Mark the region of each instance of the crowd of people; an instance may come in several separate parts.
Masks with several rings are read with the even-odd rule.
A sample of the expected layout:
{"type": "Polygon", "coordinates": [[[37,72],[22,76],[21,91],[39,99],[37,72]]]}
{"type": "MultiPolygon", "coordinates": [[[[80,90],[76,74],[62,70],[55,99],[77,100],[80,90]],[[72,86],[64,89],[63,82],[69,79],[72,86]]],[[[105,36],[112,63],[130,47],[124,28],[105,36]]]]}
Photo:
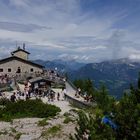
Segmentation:
{"type": "Polygon", "coordinates": [[[0,75],[0,84],[7,84],[11,82],[11,77],[9,75],[5,74],[4,75],[0,75]]]}
{"type": "Polygon", "coordinates": [[[83,97],[82,98],[85,100],[83,101],[90,102],[94,99],[93,98],[92,96],[87,94],[87,92],[82,92],[80,88],[79,87],[76,91],[75,96],[77,98],[83,97]]]}
{"type": "MultiPolygon", "coordinates": [[[[14,100],[12,99],[19,100],[26,100],[33,97],[39,98],[43,97],[47,97],[48,98],[48,102],[53,102],[54,100],[58,100],[58,101],[63,97],[64,100],[64,93],[66,93],[66,89],[62,89],[62,90],[61,94],[60,92],[55,93],[53,90],[49,89],[46,91],[40,90],[39,88],[35,88],[33,89],[30,87],[32,86],[27,83],[25,85],[24,92],[20,92],[22,91],[17,87],[17,92],[14,92],[12,96],[8,98],[12,101],[14,100]],[[17,98],[10,99],[15,96],[17,98]]],[[[51,79],[49,80],[61,81],[61,79],[64,83],[66,81],[62,78],[64,77],[59,76],[59,73],[58,75],[57,70],[48,70],[44,71],[44,73],[35,73],[37,76],[42,75],[45,77],[51,79]]],[[[76,98],[80,98],[82,97],[86,102],[90,102],[92,99],[92,97],[87,95],[87,92],[83,93],[80,88],[77,88],[75,95],[76,98]]],[[[13,78],[7,75],[0,75],[0,84],[5,83],[11,83],[12,79],[13,78]]],[[[2,98],[2,94],[0,94],[0,95],[2,98]]]]}
{"type": "Polygon", "coordinates": [[[56,82],[56,83],[60,83],[61,82],[62,83],[66,80],[61,76],[60,76],[56,70],[47,70],[44,72],[44,76],[49,79],[56,82]]]}
{"type": "MultiPolygon", "coordinates": [[[[32,89],[30,84],[29,83],[25,83],[24,91],[22,93],[21,91],[18,86],[17,88],[17,92],[14,92],[12,96],[11,94],[11,97],[6,97],[8,98],[12,101],[17,100],[26,100],[33,97],[38,98],[44,97],[48,98],[48,102],[52,102],[56,100],[64,99],[64,96],[66,92],[66,89],[62,89],[62,91],[60,92],[55,93],[53,90],[49,89],[46,91],[41,90],[38,88],[32,89]],[[17,98],[12,98],[15,96],[17,98]]],[[[92,97],[87,95],[87,93],[82,93],[81,89],[79,88],[77,88],[77,90],[75,94],[75,97],[78,98],[82,97],[86,102],[90,102],[92,99],[92,97]]],[[[3,75],[1,76],[0,77],[0,82],[4,83],[9,82],[9,83],[11,82],[11,78],[7,75],[3,75]]],[[[47,73],[46,74],[51,77],[51,76],[53,77],[54,76],[59,77],[55,71],[47,71],[47,73]]],[[[2,97],[5,97],[5,93],[4,95],[0,93],[1,98],[2,97]]]]}
{"type": "Polygon", "coordinates": [[[29,73],[25,72],[21,74],[17,74],[13,76],[19,81],[24,79],[25,80],[28,78],[43,77],[44,77],[52,81],[59,82],[63,82],[63,80],[64,80],[62,76],[60,76],[56,70],[51,70],[47,69],[49,70],[44,70],[44,72],[39,72],[29,73]]]}
{"type": "Polygon", "coordinates": [[[53,102],[57,100],[58,101],[66,99],[64,98],[66,90],[64,88],[59,92],[55,92],[51,89],[50,89],[45,92],[46,91],[41,91],[37,88],[33,90],[32,89],[30,85],[26,84],[25,85],[23,93],[19,88],[18,86],[17,91],[14,91],[12,95],[7,94],[9,95],[8,96],[4,93],[6,92],[0,92],[0,97],[2,98],[6,98],[11,101],[14,102],[18,101],[19,100],[25,100],[25,101],[31,98],[31,99],[36,98],[46,98],[48,102],[53,102]]]}
{"type": "MultiPolygon", "coordinates": [[[[21,91],[19,87],[17,86],[16,81],[20,81],[24,79],[24,80],[28,77],[29,77],[29,75],[28,73],[24,73],[23,75],[20,74],[12,76],[11,77],[6,74],[4,75],[0,75],[0,85],[10,85],[8,86],[12,87],[12,83],[14,83],[14,89],[16,86],[17,90],[17,91],[13,93],[10,97],[8,95],[6,98],[7,98],[12,101],[21,100],[26,100],[33,97],[39,98],[42,97],[47,97],[48,99],[48,101],[54,101],[56,99],[59,101],[61,97],[61,94],[63,98],[64,97],[64,93],[63,92],[65,91],[63,88],[61,93],[55,93],[53,90],[49,89],[47,91],[43,90],[45,91],[38,89],[40,88],[36,88],[32,89],[31,85],[30,85],[27,83],[25,83],[24,91],[21,91]],[[12,82],[13,79],[16,82],[12,82]]],[[[46,70],[42,73],[36,72],[32,74],[34,75],[30,75],[31,77],[35,77],[42,76],[49,79],[50,80],[55,81],[56,83],[56,81],[60,82],[58,81],[63,81],[64,83],[64,79],[60,76],[59,75],[57,72],[57,70],[46,70]]],[[[5,98],[5,97],[5,93],[0,93],[0,96],[5,98]]]]}

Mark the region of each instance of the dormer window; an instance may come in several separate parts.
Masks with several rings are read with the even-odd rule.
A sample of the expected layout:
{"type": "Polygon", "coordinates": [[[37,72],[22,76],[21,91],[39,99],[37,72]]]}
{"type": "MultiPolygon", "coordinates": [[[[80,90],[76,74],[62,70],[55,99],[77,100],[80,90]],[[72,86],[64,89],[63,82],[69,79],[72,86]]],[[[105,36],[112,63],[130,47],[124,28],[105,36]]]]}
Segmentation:
{"type": "Polygon", "coordinates": [[[23,48],[24,49],[20,48],[20,46],[17,48],[18,49],[12,52],[11,53],[12,56],[15,56],[25,60],[28,60],[28,56],[30,53],[29,52],[25,50],[25,43],[23,44],[23,48]]]}

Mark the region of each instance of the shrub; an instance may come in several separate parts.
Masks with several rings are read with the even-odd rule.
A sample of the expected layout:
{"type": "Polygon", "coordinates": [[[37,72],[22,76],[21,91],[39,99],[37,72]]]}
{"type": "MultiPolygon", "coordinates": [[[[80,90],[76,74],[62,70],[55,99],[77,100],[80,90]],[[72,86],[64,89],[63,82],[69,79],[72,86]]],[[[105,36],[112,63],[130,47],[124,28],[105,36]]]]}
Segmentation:
{"type": "Polygon", "coordinates": [[[5,105],[9,103],[10,101],[6,98],[1,98],[0,101],[0,105],[5,105]]]}
{"type": "Polygon", "coordinates": [[[22,101],[23,100],[14,103],[12,102],[6,102],[5,107],[6,108],[0,109],[0,120],[5,120],[7,121],[11,119],[17,118],[30,117],[34,117],[45,118],[52,117],[56,115],[57,115],[57,113],[61,111],[60,108],[57,107],[53,105],[45,104],[40,100],[38,99],[34,100],[32,100],[22,101]]]}
{"type": "Polygon", "coordinates": [[[79,115],[78,123],[78,127],[76,127],[76,132],[75,137],[69,136],[73,140],[78,140],[83,139],[84,136],[88,136],[88,140],[139,140],[140,138],[140,87],[140,78],[139,76],[138,85],[137,87],[130,86],[130,92],[128,95],[127,93],[121,98],[119,102],[115,101],[114,99],[107,95],[106,91],[104,87],[97,92],[96,95],[97,106],[99,110],[92,115],[89,113],[80,112],[79,115]],[[103,121],[104,117],[108,118],[108,122],[103,121]]]}

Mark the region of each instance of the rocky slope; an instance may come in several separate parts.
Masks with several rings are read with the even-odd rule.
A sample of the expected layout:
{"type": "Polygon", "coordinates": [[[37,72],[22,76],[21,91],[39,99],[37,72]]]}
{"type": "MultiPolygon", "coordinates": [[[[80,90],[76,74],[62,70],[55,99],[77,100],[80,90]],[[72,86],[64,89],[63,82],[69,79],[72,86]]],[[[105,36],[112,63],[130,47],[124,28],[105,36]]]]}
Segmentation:
{"type": "MultiPolygon", "coordinates": [[[[60,115],[62,116],[57,116],[54,118],[47,120],[47,123],[42,126],[39,125],[39,121],[41,121],[44,119],[36,118],[30,118],[16,119],[12,121],[14,122],[0,122],[0,140],[47,140],[45,139],[54,140],[69,140],[69,135],[72,134],[72,136],[75,132],[75,128],[76,124],[74,121],[69,121],[68,123],[64,123],[64,120],[67,118],[63,115],[64,116],[60,115]]],[[[76,118],[72,115],[69,116],[73,119],[76,118]]]]}

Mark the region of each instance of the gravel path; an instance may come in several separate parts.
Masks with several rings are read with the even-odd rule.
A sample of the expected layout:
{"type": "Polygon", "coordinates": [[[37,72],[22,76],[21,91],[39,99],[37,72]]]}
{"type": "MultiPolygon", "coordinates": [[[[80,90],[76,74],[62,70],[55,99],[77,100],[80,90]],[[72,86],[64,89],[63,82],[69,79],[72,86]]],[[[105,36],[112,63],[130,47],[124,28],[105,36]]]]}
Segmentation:
{"type": "Polygon", "coordinates": [[[69,140],[69,135],[72,134],[72,136],[75,132],[76,123],[69,122],[68,124],[64,124],[63,122],[65,118],[64,116],[58,116],[49,120],[47,120],[48,124],[43,126],[38,126],[38,122],[43,119],[39,118],[32,118],[14,119],[12,123],[8,122],[0,122],[0,140],[17,140],[15,139],[22,140],[47,140],[45,139],[54,140],[69,140]],[[52,126],[56,126],[59,125],[61,126],[61,128],[59,132],[52,135],[50,134],[48,137],[47,132],[48,129],[54,127],[52,126]],[[44,134],[45,131],[46,133],[46,135],[42,135],[44,134]]]}

